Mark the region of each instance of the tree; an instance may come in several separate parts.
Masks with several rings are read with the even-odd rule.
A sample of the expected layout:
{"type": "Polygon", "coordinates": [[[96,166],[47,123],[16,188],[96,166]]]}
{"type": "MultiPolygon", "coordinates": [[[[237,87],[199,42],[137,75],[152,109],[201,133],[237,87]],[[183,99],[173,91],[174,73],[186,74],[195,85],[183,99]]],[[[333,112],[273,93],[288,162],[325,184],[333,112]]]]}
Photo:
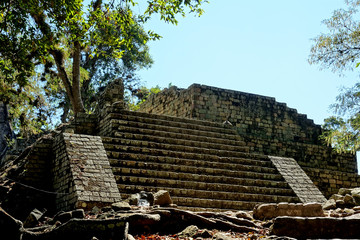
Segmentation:
{"type": "MultiPolygon", "coordinates": [[[[61,80],[73,110],[74,114],[85,111],[84,104],[81,94],[81,62],[87,57],[91,58],[98,57],[120,59],[124,52],[124,48],[133,49],[132,40],[136,34],[133,30],[136,19],[132,12],[130,7],[136,5],[133,0],[106,1],[100,0],[92,0],[86,9],[83,0],[74,0],[70,1],[64,0],[5,0],[0,2],[0,68],[4,77],[4,81],[15,81],[20,90],[29,84],[29,79],[32,75],[36,67],[43,69],[45,73],[54,73],[61,80]],[[11,63],[11,70],[7,66],[7,62],[11,63]],[[116,33],[121,31],[121,39],[116,33]],[[18,73],[14,79],[14,72],[18,73]]],[[[146,22],[154,13],[159,13],[164,22],[177,23],[176,17],[178,13],[184,16],[187,9],[191,12],[201,15],[203,11],[200,7],[204,0],[149,0],[145,14],[139,17],[139,21],[146,22]]],[[[145,42],[159,37],[155,32],[149,31],[145,42]]]]}
{"type": "Polygon", "coordinates": [[[320,35],[313,40],[315,44],[312,46],[309,61],[310,64],[320,64],[322,69],[331,69],[332,71],[340,73],[345,70],[353,70],[359,60],[360,54],[360,24],[356,17],[360,3],[360,1],[346,1],[348,8],[347,10],[342,9],[334,11],[333,16],[330,18],[323,21],[329,30],[329,33],[320,35]]]}
{"type": "MultiPolygon", "coordinates": [[[[0,71],[0,102],[4,103],[9,109],[9,120],[14,128],[19,137],[26,137],[30,134],[36,134],[41,130],[45,130],[48,126],[48,120],[50,116],[54,114],[55,109],[51,107],[46,98],[45,92],[42,87],[40,82],[37,81],[39,74],[33,72],[27,80],[28,84],[21,86],[13,79],[16,79],[19,73],[15,72],[13,74],[14,77],[5,82],[5,78],[0,71]]],[[[9,62],[7,62],[7,67],[11,69],[9,62]]]]}
{"type": "MultiPolygon", "coordinates": [[[[334,11],[332,17],[323,21],[329,30],[329,33],[320,35],[313,40],[314,44],[311,49],[311,53],[309,59],[309,64],[319,64],[322,69],[329,69],[342,75],[345,70],[353,70],[360,65],[360,22],[357,16],[360,0],[346,0],[347,8],[334,11]]],[[[337,115],[325,119],[324,130],[322,137],[329,145],[331,145],[340,152],[349,151],[355,152],[360,149],[360,83],[358,82],[351,88],[344,88],[337,98],[337,102],[331,106],[337,115]]]]}
{"type": "MultiPolygon", "coordinates": [[[[153,61],[149,53],[149,49],[146,43],[148,35],[138,21],[134,21],[134,24],[131,26],[134,36],[131,40],[131,49],[124,47],[121,59],[112,58],[109,54],[90,57],[90,51],[84,51],[84,60],[80,62],[81,70],[80,80],[81,84],[81,92],[85,110],[90,113],[94,111],[97,105],[99,90],[103,89],[112,79],[122,78],[124,81],[127,100],[139,87],[140,81],[136,74],[136,70],[144,68],[148,68],[152,65],[153,61]]],[[[56,76],[55,73],[52,79],[48,79],[46,87],[48,89],[53,89],[49,92],[48,96],[58,109],[62,110],[61,122],[65,122],[73,115],[70,109],[70,101],[63,86],[56,76]]],[[[97,48],[105,51],[109,51],[105,45],[98,45],[97,48]]],[[[119,31],[115,33],[120,39],[122,34],[120,30],[119,31]]],[[[45,74],[43,77],[47,77],[45,74]]]]}

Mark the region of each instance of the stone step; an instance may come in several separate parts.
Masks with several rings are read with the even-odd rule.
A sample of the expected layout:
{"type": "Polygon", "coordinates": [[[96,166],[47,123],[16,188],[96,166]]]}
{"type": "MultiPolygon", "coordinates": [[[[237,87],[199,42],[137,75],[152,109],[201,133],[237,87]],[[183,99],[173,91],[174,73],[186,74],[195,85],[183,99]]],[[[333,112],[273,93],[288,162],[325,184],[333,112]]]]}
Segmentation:
{"type": "Polygon", "coordinates": [[[172,151],[192,153],[211,155],[227,157],[243,157],[243,152],[248,151],[248,147],[238,147],[242,150],[237,151],[225,150],[205,148],[171,144],[154,142],[145,141],[141,140],[125,139],[118,138],[116,141],[112,141],[112,143],[105,146],[105,149],[111,149],[112,147],[116,149],[125,147],[130,146],[145,148],[151,149],[172,151]]]}
{"type": "Polygon", "coordinates": [[[190,125],[194,125],[207,126],[215,128],[228,129],[234,129],[234,127],[233,126],[225,125],[221,122],[213,122],[204,120],[200,120],[196,119],[179,117],[166,115],[162,115],[156,114],[137,111],[130,111],[122,109],[116,109],[117,112],[114,112],[110,113],[111,118],[115,118],[116,119],[117,117],[125,115],[130,117],[147,118],[152,119],[156,119],[157,123],[159,121],[165,122],[165,126],[167,122],[177,122],[190,125]]]}
{"type": "MultiPolygon", "coordinates": [[[[172,198],[175,197],[180,197],[199,198],[213,200],[221,200],[255,202],[299,202],[299,199],[295,196],[288,196],[272,195],[248,193],[236,192],[230,192],[218,190],[219,191],[212,190],[194,189],[190,189],[182,187],[175,185],[176,187],[164,185],[166,186],[161,185],[161,180],[155,182],[160,184],[158,185],[148,185],[142,184],[145,182],[140,182],[136,184],[130,185],[131,184],[118,183],[118,187],[120,192],[125,192],[128,194],[139,193],[137,192],[143,191],[156,192],[160,190],[165,190],[169,192],[172,198]]],[[[207,206],[206,204],[202,206],[207,206]]]]}
{"type": "Polygon", "coordinates": [[[164,188],[175,188],[202,191],[212,191],[216,192],[221,191],[221,192],[225,191],[232,194],[235,193],[244,194],[247,196],[248,194],[256,196],[269,196],[284,197],[283,200],[289,197],[294,197],[294,193],[289,189],[274,188],[268,187],[247,186],[235,185],[220,183],[212,183],[192,181],[179,180],[175,179],[159,178],[153,178],[138,176],[123,176],[115,175],[115,179],[119,185],[124,186],[139,185],[144,186],[164,188]]]}
{"type": "MultiPolygon", "coordinates": [[[[128,147],[126,148],[118,149],[114,151],[107,150],[107,154],[108,158],[113,159],[121,160],[121,159],[146,162],[162,163],[169,164],[174,164],[182,166],[187,166],[200,167],[212,169],[222,169],[255,172],[260,173],[279,174],[277,170],[273,167],[271,162],[262,161],[243,158],[228,158],[216,156],[202,154],[174,152],[163,150],[156,150],[138,147],[128,147]],[[123,149],[123,153],[119,151],[123,149]]],[[[123,163],[119,162],[111,161],[112,166],[116,166],[123,163]]]]}
{"type": "Polygon", "coordinates": [[[110,163],[113,168],[127,168],[144,169],[162,171],[173,172],[177,173],[202,174],[206,174],[219,177],[243,178],[253,180],[266,180],[278,182],[284,182],[283,177],[278,173],[272,173],[260,172],[248,171],[249,169],[248,167],[246,171],[234,170],[234,165],[228,166],[228,169],[220,168],[224,163],[219,164],[217,168],[211,167],[204,167],[203,161],[201,164],[195,164],[198,162],[195,160],[189,160],[173,159],[172,163],[170,163],[169,159],[165,157],[151,157],[145,158],[147,156],[138,155],[140,159],[140,157],[144,157],[143,161],[135,159],[127,160],[131,158],[127,158],[130,154],[125,153],[124,157],[120,157],[121,160],[117,159],[109,159],[110,163]]]}
{"type": "Polygon", "coordinates": [[[147,129],[177,133],[188,135],[200,136],[216,138],[235,140],[241,141],[242,140],[241,136],[236,134],[236,132],[232,131],[232,133],[224,132],[214,132],[211,128],[206,130],[200,130],[185,128],[173,127],[165,125],[167,124],[162,125],[158,124],[154,124],[132,121],[116,119],[112,119],[109,124],[111,124],[113,129],[117,129],[121,132],[124,131],[124,127],[140,128],[147,129]]]}
{"type": "Polygon", "coordinates": [[[105,148],[109,152],[117,152],[140,153],[148,155],[161,156],[165,156],[181,158],[185,158],[197,160],[202,160],[226,162],[238,163],[252,165],[256,165],[270,167],[274,167],[273,165],[267,156],[243,152],[213,149],[167,144],[157,143],[144,141],[140,141],[128,139],[121,139],[105,137],[101,137],[105,148]]]}
{"type": "Polygon", "coordinates": [[[143,135],[155,136],[173,139],[181,139],[200,142],[208,142],[225,145],[243,146],[247,144],[246,143],[242,141],[238,140],[233,140],[221,138],[203,136],[195,135],[184,134],[180,133],[164,131],[155,130],[143,128],[137,128],[125,126],[118,126],[115,132],[121,138],[120,134],[123,133],[125,134],[128,133],[143,135]]]}
{"type": "Polygon", "coordinates": [[[216,176],[201,174],[178,173],[174,172],[150,170],[146,169],[122,168],[115,167],[113,170],[115,176],[122,181],[132,180],[137,181],[137,180],[144,181],[143,177],[148,179],[149,184],[161,182],[162,184],[164,178],[171,186],[175,181],[177,186],[192,189],[196,189],[234,192],[266,194],[271,195],[293,196],[294,194],[293,190],[289,188],[288,184],[285,182],[281,182],[265,180],[261,180],[229,177],[225,176],[216,176]]]}
{"type": "MultiPolygon", "coordinates": [[[[165,137],[148,134],[138,134],[123,132],[115,132],[114,138],[128,139],[140,141],[153,142],[168,144],[175,145],[189,146],[194,147],[210,149],[216,149],[220,150],[235,151],[248,152],[248,147],[244,147],[244,145],[241,141],[239,145],[230,145],[222,143],[216,143],[209,140],[211,139],[205,139],[208,141],[196,141],[189,139],[189,135],[183,135],[184,138],[170,137],[165,137]]],[[[113,143],[119,143],[119,140],[114,140],[113,143]]]]}
{"type": "Polygon", "coordinates": [[[115,115],[112,115],[112,119],[116,119],[143,123],[148,124],[160,125],[178,128],[188,129],[202,131],[208,131],[220,133],[231,134],[236,134],[236,130],[232,127],[228,127],[224,125],[221,125],[213,126],[207,122],[204,121],[195,123],[183,122],[184,120],[183,118],[181,119],[161,120],[163,119],[154,118],[153,115],[143,116],[138,116],[127,114],[119,114],[115,115]]]}

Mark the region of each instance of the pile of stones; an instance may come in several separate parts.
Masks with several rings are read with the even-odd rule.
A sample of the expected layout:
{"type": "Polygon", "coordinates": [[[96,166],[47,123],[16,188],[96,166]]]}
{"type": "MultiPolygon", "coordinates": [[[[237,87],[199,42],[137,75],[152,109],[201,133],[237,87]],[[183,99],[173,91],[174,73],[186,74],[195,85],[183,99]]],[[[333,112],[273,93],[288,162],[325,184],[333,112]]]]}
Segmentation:
{"type": "Polygon", "coordinates": [[[179,209],[173,204],[170,196],[167,191],[160,191],[155,193],[145,192],[141,192],[133,195],[123,201],[115,203],[110,206],[99,208],[95,206],[91,211],[86,211],[79,209],[65,212],[63,211],[59,212],[53,216],[47,216],[46,210],[42,210],[34,209],[23,222],[16,219],[11,216],[4,210],[0,207],[0,225],[6,232],[10,239],[35,240],[40,239],[44,240],[71,239],[83,240],[96,239],[132,239],[138,235],[159,233],[166,234],[180,238],[187,238],[189,229],[184,232],[183,230],[191,226],[195,226],[198,230],[195,232],[205,240],[208,236],[211,240],[216,233],[219,240],[222,235],[220,231],[226,232],[230,230],[239,233],[250,233],[259,235],[267,231],[262,227],[260,222],[256,222],[248,213],[244,212],[215,213],[211,212],[193,212],[179,209]]]}
{"type": "Polygon", "coordinates": [[[353,208],[357,206],[360,206],[360,188],[355,188],[351,189],[345,188],[340,188],[337,194],[333,194],[329,199],[323,206],[324,210],[327,210],[341,208],[353,208]]]}

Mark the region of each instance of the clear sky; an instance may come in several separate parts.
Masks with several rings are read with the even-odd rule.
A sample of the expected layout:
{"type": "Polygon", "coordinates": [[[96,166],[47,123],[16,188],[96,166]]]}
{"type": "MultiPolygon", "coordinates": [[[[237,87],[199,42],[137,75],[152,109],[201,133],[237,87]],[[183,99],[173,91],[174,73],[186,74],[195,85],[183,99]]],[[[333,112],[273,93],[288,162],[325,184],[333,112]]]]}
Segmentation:
{"type": "Polygon", "coordinates": [[[185,18],[180,18],[179,24],[175,26],[159,21],[157,15],[145,28],[151,29],[163,36],[161,40],[150,43],[150,52],[155,62],[152,68],[140,71],[139,75],[147,87],[159,86],[166,87],[171,83],[182,88],[186,88],[192,84],[197,83],[274,97],[280,102],[285,102],[289,107],[297,109],[301,113],[306,114],[318,124],[323,124],[323,119],[331,115],[328,105],[333,104],[341,86],[352,86],[358,79],[358,73],[352,72],[341,77],[329,70],[319,70],[319,66],[311,66],[307,61],[312,43],[311,39],[323,32],[327,32],[326,27],[322,24],[322,20],[329,18],[334,10],[346,7],[344,0],[255,0],[251,1],[235,0],[210,0],[209,4],[204,5],[205,13],[199,18],[189,15],[185,18]]]}

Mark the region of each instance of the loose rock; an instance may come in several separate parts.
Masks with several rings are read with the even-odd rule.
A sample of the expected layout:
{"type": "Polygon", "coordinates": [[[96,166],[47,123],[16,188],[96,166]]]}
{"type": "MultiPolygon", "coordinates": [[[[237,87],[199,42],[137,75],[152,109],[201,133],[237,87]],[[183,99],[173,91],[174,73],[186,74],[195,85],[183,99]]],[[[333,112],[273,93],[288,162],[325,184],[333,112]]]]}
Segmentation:
{"type": "Polygon", "coordinates": [[[247,212],[243,211],[237,211],[235,214],[236,217],[238,218],[242,218],[246,219],[251,220],[253,219],[251,215],[247,212]]]}
{"type": "Polygon", "coordinates": [[[323,207],[324,211],[325,210],[335,209],[336,207],[336,202],[335,200],[330,198],[330,199],[325,202],[322,207],[323,207]]]}
{"type": "Polygon", "coordinates": [[[39,224],[39,220],[43,215],[45,213],[37,209],[34,209],[29,215],[24,222],[24,227],[29,228],[37,226],[39,224]]]}
{"type": "Polygon", "coordinates": [[[179,237],[192,237],[196,234],[198,233],[199,229],[197,226],[193,225],[186,227],[182,232],[181,232],[176,235],[179,237]]]}
{"type": "Polygon", "coordinates": [[[160,190],[154,194],[154,205],[167,206],[168,206],[173,203],[173,202],[168,191],[162,190],[160,190]]]}
{"type": "Polygon", "coordinates": [[[340,188],[338,192],[339,195],[341,195],[345,196],[347,194],[351,194],[352,189],[344,188],[340,188]]]}
{"type": "Polygon", "coordinates": [[[227,234],[222,233],[216,233],[213,237],[213,239],[218,240],[233,240],[235,239],[230,236],[225,235],[227,234]]]}
{"type": "Polygon", "coordinates": [[[85,218],[85,213],[83,209],[77,209],[75,210],[74,210],[71,212],[72,218],[77,218],[81,219],[85,218]]]}
{"type": "Polygon", "coordinates": [[[344,197],[344,202],[345,206],[350,207],[352,207],[356,205],[354,198],[349,194],[346,194],[344,197]]]}

